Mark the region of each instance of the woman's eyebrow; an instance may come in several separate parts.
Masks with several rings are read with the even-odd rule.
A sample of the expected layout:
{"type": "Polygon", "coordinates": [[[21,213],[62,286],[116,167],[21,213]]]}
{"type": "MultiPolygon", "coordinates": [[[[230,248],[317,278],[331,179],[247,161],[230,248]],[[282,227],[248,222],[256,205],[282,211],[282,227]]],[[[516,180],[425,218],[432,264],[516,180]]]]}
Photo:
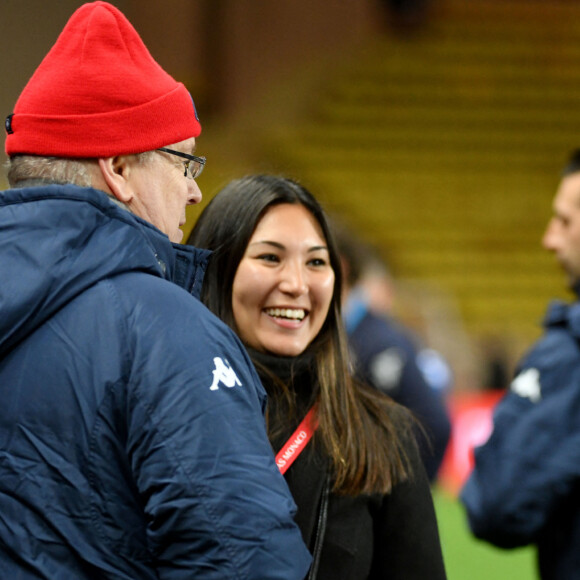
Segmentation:
{"type": "Polygon", "coordinates": [[[261,244],[273,246],[279,249],[285,249],[284,245],[278,242],[266,240],[258,240],[254,242],[253,242],[247,246],[249,247],[261,244]]]}
{"type": "MultiPolygon", "coordinates": [[[[248,247],[257,245],[261,244],[268,245],[275,247],[282,250],[286,249],[286,246],[280,243],[275,241],[265,240],[259,240],[251,243],[248,247]]],[[[323,245],[312,246],[312,247],[308,248],[307,252],[324,251],[328,251],[327,246],[323,245]]]]}

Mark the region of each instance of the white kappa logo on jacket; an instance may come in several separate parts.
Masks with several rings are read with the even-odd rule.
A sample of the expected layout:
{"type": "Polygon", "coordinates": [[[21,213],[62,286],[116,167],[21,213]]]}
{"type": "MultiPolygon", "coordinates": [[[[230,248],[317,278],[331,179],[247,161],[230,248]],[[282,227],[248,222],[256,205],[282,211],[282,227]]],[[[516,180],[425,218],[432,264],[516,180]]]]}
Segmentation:
{"type": "Polygon", "coordinates": [[[229,365],[228,360],[224,361],[219,357],[214,357],[213,361],[215,365],[215,370],[212,371],[213,377],[213,381],[210,390],[218,390],[220,381],[225,387],[231,388],[237,385],[241,387],[241,383],[234,371],[229,365]]]}
{"type": "Polygon", "coordinates": [[[530,399],[533,403],[537,403],[541,398],[541,393],[540,374],[538,369],[534,368],[530,368],[517,376],[512,382],[510,387],[512,391],[521,397],[530,399]]]}

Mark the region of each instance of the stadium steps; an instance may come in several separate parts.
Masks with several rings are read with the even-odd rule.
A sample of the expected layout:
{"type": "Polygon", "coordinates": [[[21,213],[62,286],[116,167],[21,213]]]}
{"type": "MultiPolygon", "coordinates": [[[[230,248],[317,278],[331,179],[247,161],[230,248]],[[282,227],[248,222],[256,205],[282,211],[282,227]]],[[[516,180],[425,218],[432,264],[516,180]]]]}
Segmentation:
{"type": "Polygon", "coordinates": [[[512,333],[527,342],[538,333],[538,324],[550,296],[564,296],[562,276],[540,244],[561,167],[570,151],[580,143],[580,6],[570,2],[546,2],[518,0],[452,0],[444,2],[425,30],[408,39],[392,35],[370,40],[361,50],[322,73],[297,120],[274,123],[262,137],[261,157],[297,176],[313,189],[331,212],[342,214],[371,242],[384,249],[399,277],[428,280],[456,297],[468,330],[477,335],[512,333]]]}

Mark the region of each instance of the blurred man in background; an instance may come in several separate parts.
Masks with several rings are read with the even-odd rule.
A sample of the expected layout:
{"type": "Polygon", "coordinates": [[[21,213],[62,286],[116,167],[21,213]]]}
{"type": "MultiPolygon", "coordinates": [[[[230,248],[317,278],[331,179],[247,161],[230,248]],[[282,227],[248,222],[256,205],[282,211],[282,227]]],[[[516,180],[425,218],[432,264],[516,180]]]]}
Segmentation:
{"type": "MultiPolygon", "coordinates": [[[[493,430],[487,442],[475,450],[475,467],[461,494],[472,532],[478,537],[503,548],[513,548],[530,544],[537,545],[541,579],[573,580],[579,577],[580,565],[580,304],[577,300],[570,304],[555,302],[551,304],[544,322],[544,334],[520,362],[508,392],[494,410],[493,430]]],[[[573,153],[565,169],[553,203],[553,214],[543,238],[543,246],[553,253],[565,272],[570,289],[578,296],[580,289],[580,150],[573,153]]]]}
{"type": "Polygon", "coordinates": [[[383,261],[379,258],[374,250],[365,244],[343,225],[335,224],[335,231],[344,271],[345,289],[343,304],[343,315],[356,374],[359,379],[386,393],[399,403],[409,408],[419,420],[425,431],[417,434],[423,460],[430,481],[434,482],[443,459],[451,432],[451,423],[444,396],[451,379],[451,374],[447,366],[433,350],[420,348],[418,338],[407,328],[393,317],[394,285],[383,261]]]}

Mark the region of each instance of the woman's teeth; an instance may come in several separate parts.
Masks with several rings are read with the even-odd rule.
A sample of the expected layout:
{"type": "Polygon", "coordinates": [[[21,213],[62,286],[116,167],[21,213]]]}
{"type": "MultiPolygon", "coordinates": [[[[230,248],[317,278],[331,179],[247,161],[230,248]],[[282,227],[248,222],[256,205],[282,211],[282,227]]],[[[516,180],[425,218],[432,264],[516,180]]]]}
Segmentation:
{"type": "Polygon", "coordinates": [[[273,308],[265,310],[268,315],[273,317],[280,318],[284,318],[296,320],[300,320],[304,319],[305,315],[305,311],[302,309],[288,309],[273,308]]]}

